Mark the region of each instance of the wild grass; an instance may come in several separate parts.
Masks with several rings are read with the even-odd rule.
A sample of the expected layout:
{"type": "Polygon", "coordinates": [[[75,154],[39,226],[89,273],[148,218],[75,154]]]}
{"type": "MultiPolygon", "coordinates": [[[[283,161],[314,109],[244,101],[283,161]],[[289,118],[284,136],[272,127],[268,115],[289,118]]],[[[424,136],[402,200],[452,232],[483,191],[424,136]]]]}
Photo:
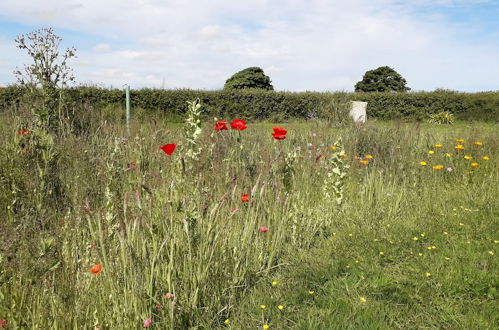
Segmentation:
{"type": "Polygon", "coordinates": [[[17,130],[30,127],[11,114],[2,114],[0,126],[0,320],[8,320],[6,327],[51,329],[88,328],[130,329],[143,327],[145,319],[152,318],[151,327],[177,329],[260,328],[266,325],[274,329],[391,328],[496,328],[498,323],[494,308],[497,301],[498,136],[496,124],[458,123],[453,126],[378,122],[335,128],[319,121],[281,123],[288,131],[286,140],[271,140],[272,123],[248,123],[248,130],[213,132],[213,123],[203,123],[201,135],[195,143],[202,149],[197,160],[188,159],[182,128],[146,116],[132,127],[132,135],[127,137],[124,125],[110,120],[97,123],[87,135],[67,135],[48,144],[36,131],[19,136],[17,130]],[[343,199],[339,204],[324,194],[332,156],[340,154],[331,148],[341,136],[346,155],[343,199]],[[168,143],[178,143],[178,148],[170,157],[157,148],[168,143]],[[465,139],[463,152],[455,150],[456,139],[465,139]],[[89,269],[99,263],[104,269],[95,275],[89,269]],[[252,197],[246,204],[239,199],[244,192],[252,197]],[[433,165],[443,164],[443,170],[432,170],[433,165]],[[368,165],[358,163],[371,155],[368,165]],[[481,164],[475,169],[469,165],[475,161],[481,164]],[[259,227],[269,227],[269,232],[260,232],[259,227]],[[472,155],[472,160],[464,160],[462,155],[472,155]]]}

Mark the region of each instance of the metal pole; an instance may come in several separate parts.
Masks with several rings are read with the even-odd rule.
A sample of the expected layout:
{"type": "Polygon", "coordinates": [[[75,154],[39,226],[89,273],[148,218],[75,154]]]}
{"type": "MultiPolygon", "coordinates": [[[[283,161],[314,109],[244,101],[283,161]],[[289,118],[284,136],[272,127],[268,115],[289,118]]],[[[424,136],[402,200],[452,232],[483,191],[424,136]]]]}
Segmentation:
{"type": "Polygon", "coordinates": [[[127,132],[129,136],[130,134],[130,129],[129,125],[130,121],[130,87],[129,85],[125,85],[126,97],[126,122],[127,132]]]}

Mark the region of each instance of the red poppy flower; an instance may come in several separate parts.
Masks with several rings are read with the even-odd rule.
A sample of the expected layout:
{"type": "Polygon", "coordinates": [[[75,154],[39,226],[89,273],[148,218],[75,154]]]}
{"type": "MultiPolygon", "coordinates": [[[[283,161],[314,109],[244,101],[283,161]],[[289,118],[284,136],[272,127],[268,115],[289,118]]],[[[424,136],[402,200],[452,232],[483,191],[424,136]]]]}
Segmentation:
{"type": "Polygon", "coordinates": [[[103,267],[101,264],[98,264],[94,265],[94,266],[90,268],[90,272],[96,275],[97,275],[102,271],[103,267]]]}
{"type": "Polygon", "coordinates": [[[242,193],[241,200],[243,202],[249,202],[250,200],[250,198],[248,194],[244,193],[243,195],[242,193]]]}
{"type": "Polygon", "coordinates": [[[176,144],[172,143],[174,144],[167,144],[160,147],[159,149],[163,150],[167,155],[171,155],[174,151],[176,147],[176,144]]]}
{"type": "Polygon", "coordinates": [[[218,131],[223,130],[228,130],[228,127],[226,125],[228,121],[219,121],[215,123],[215,125],[214,129],[218,131]]]}
{"type": "Polygon", "coordinates": [[[232,129],[239,130],[245,130],[247,128],[246,123],[247,122],[241,119],[236,119],[232,121],[231,124],[232,129]]]}
{"type": "Polygon", "coordinates": [[[264,226],[262,227],[260,227],[259,230],[261,232],[268,232],[269,230],[269,228],[264,226]]]}
{"type": "Polygon", "coordinates": [[[272,132],[273,139],[280,140],[282,140],[286,138],[287,130],[282,127],[281,127],[278,126],[273,128],[274,132],[273,134],[272,132]]]}
{"type": "Polygon", "coordinates": [[[5,326],[9,323],[9,321],[4,319],[5,320],[1,320],[0,323],[0,328],[4,327],[5,326]]]}
{"type": "Polygon", "coordinates": [[[22,129],[18,130],[18,136],[25,135],[29,135],[30,133],[31,132],[27,129],[22,129]]]}

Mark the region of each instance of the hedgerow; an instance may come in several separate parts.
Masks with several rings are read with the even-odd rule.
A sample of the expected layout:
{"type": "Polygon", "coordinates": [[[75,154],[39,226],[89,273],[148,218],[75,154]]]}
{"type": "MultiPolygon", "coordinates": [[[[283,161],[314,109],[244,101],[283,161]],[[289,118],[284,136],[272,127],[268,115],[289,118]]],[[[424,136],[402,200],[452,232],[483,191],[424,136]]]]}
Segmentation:
{"type": "MultiPolygon", "coordinates": [[[[466,120],[495,121],[499,120],[499,92],[464,93],[448,91],[398,93],[357,93],[335,92],[280,92],[251,89],[243,90],[217,90],[213,91],[181,89],[175,90],[141,89],[131,91],[132,107],[163,112],[169,115],[182,115],[186,110],[188,100],[199,98],[203,106],[203,115],[207,117],[231,117],[238,116],[250,119],[283,120],[294,118],[326,118],[332,104],[340,104],[334,100],[347,100],[368,101],[367,114],[369,118],[422,120],[433,114],[445,111],[454,114],[457,119],[466,120]]],[[[87,104],[99,109],[111,105],[124,105],[125,96],[124,91],[117,89],[107,89],[92,87],[78,87],[67,90],[73,106],[87,104]]],[[[23,89],[15,86],[0,89],[0,110],[15,107],[22,107],[23,89]]]]}

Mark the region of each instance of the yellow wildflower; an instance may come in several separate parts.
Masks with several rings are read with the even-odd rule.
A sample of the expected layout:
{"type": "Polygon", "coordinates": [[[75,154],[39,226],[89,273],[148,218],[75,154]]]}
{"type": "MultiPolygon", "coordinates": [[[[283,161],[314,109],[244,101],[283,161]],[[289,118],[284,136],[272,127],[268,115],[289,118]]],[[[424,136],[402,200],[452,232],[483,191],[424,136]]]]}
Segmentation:
{"type": "Polygon", "coordinates": [[[263,325],[263,329],[269,329],[269,325],[265,324],[263,325]]]}
{"type": "Polygon", "coordinates": [[[475,146],[483,146],[483,143],[478,141],[473,143],[475,146]]]}
{"type": "Polygon", "coordinates": [[[366,303],[366,301],[367,301],[365,297],[360,297],[359,300],[361,303],[366,303]]]}
{"type": "Polygon", "coordinates": [[[368,165],[369,163],[369,161],[367,160],[361,160],[358,162],[362,165],[368,165]]]}
{"type": "Polygon", "coordinates": [[[471,167],[474,168],[475,168],[479,167],[479,163],[471,163],[471,167]]]}
{"type": "Polygon", "coordinates": [[[444,154],[448,157],[452,157],[452,154],[448,153],[444,154]]]}
{"type": "Polygon", "coordinates": [[[441,148],[444,146],[441,144],[435,144],[434,147],[437,148],[441,148]]]}
{"type": "Polygon", "coordinates": [[[228,319],[227,318],[224,322],[224,324],[229,325],[230,324],[230,320],[228,319]]]}
{"type": "Polygon", "coordinates": [[[337,146],[331,146],[331,150],[334,151],[338,150],[337,149],[337,146]]]}
{"type": "Polygon", "coordinates": [[[490,160],[491,159],[487,156],[485,156],[481,158],[486,161],[490,160]]]}
{"type": "Polygon", "coordinates": [[[444,168],[444,166],[442,165],[437,165],[433,166],[433,169],[437,171],[438,171],[444,168]]]}
{"type": "Polygon", "coordinates": [[[492,251],[488,251],[488,254],[492,256],[494,255],[494,252],[492,251]]]}
{"type": "Polygon", "coordinates": [[[384,253],[385,252],[381,251],[380,250],[379,255],[384,255],[384,253]]]}
{"type": "Polygon", "coordinates": [[[366,159],[370,159],[368,160],[373,159],[373,156],[369,154],[367,156],[366,154],[364,158],[366,159]]]}
{"type": "Polygon", "coordinates": [[[419,239],[417,237],[413,237],[413,240],[416,241],[419,239]]]}
{"type": "Polygon", "coordinates": [[[455,146],[455,148],[457,151],[461,151],[465,149],[464,148],[462,145],[459,145],[455,146]]]}
{"type": "Polygon", "coordinates": [[[467,155],[465,155],[463,158],[467,160],[470,160],[474,157],[467,155]]]}
{"type": "Polygon", "coordinates": [[[284,306],[283,305],[279,305],[276,307],[280,310],[283,310],[284,308],[284,306]]]}
{"type": "Polygon", "coordinates": [[[423,256],[423,253],[418,253],[419,256],[423,256]]]}
{"type": "Polygon", "coordinates": [[[422,161],[418,163],[422,166],[426,166],[428,164],[424,161],[422,161]]]}
{"type": "Polygon", "coordinates": [[[260,305],[261,310],[262,309],[265,309],[266,307],[266,305],[260,305]]]}
{"type": "Polygon", "coordinates": [[[309,293],[310,295],[314,295],[312,294],[316,293],[312,290],[310,290],[309,293]]]}
{"type": "Polygon", "coordinates": [[[428,154],[433,155],[435,152],[432,150],[430,150],[429,149],[428,154]]]}
{"type": "Polygon", "coordinates": [[[427,272],[426,275],[428,277],[432,276],[431,275],[431,273],[427,272]]]}
{"type": "Polygon", "coordinates": [[[461,144],[462,142],[463,144],[465,140],[463,139],[456,139],[456,143],[461,144]]]}

